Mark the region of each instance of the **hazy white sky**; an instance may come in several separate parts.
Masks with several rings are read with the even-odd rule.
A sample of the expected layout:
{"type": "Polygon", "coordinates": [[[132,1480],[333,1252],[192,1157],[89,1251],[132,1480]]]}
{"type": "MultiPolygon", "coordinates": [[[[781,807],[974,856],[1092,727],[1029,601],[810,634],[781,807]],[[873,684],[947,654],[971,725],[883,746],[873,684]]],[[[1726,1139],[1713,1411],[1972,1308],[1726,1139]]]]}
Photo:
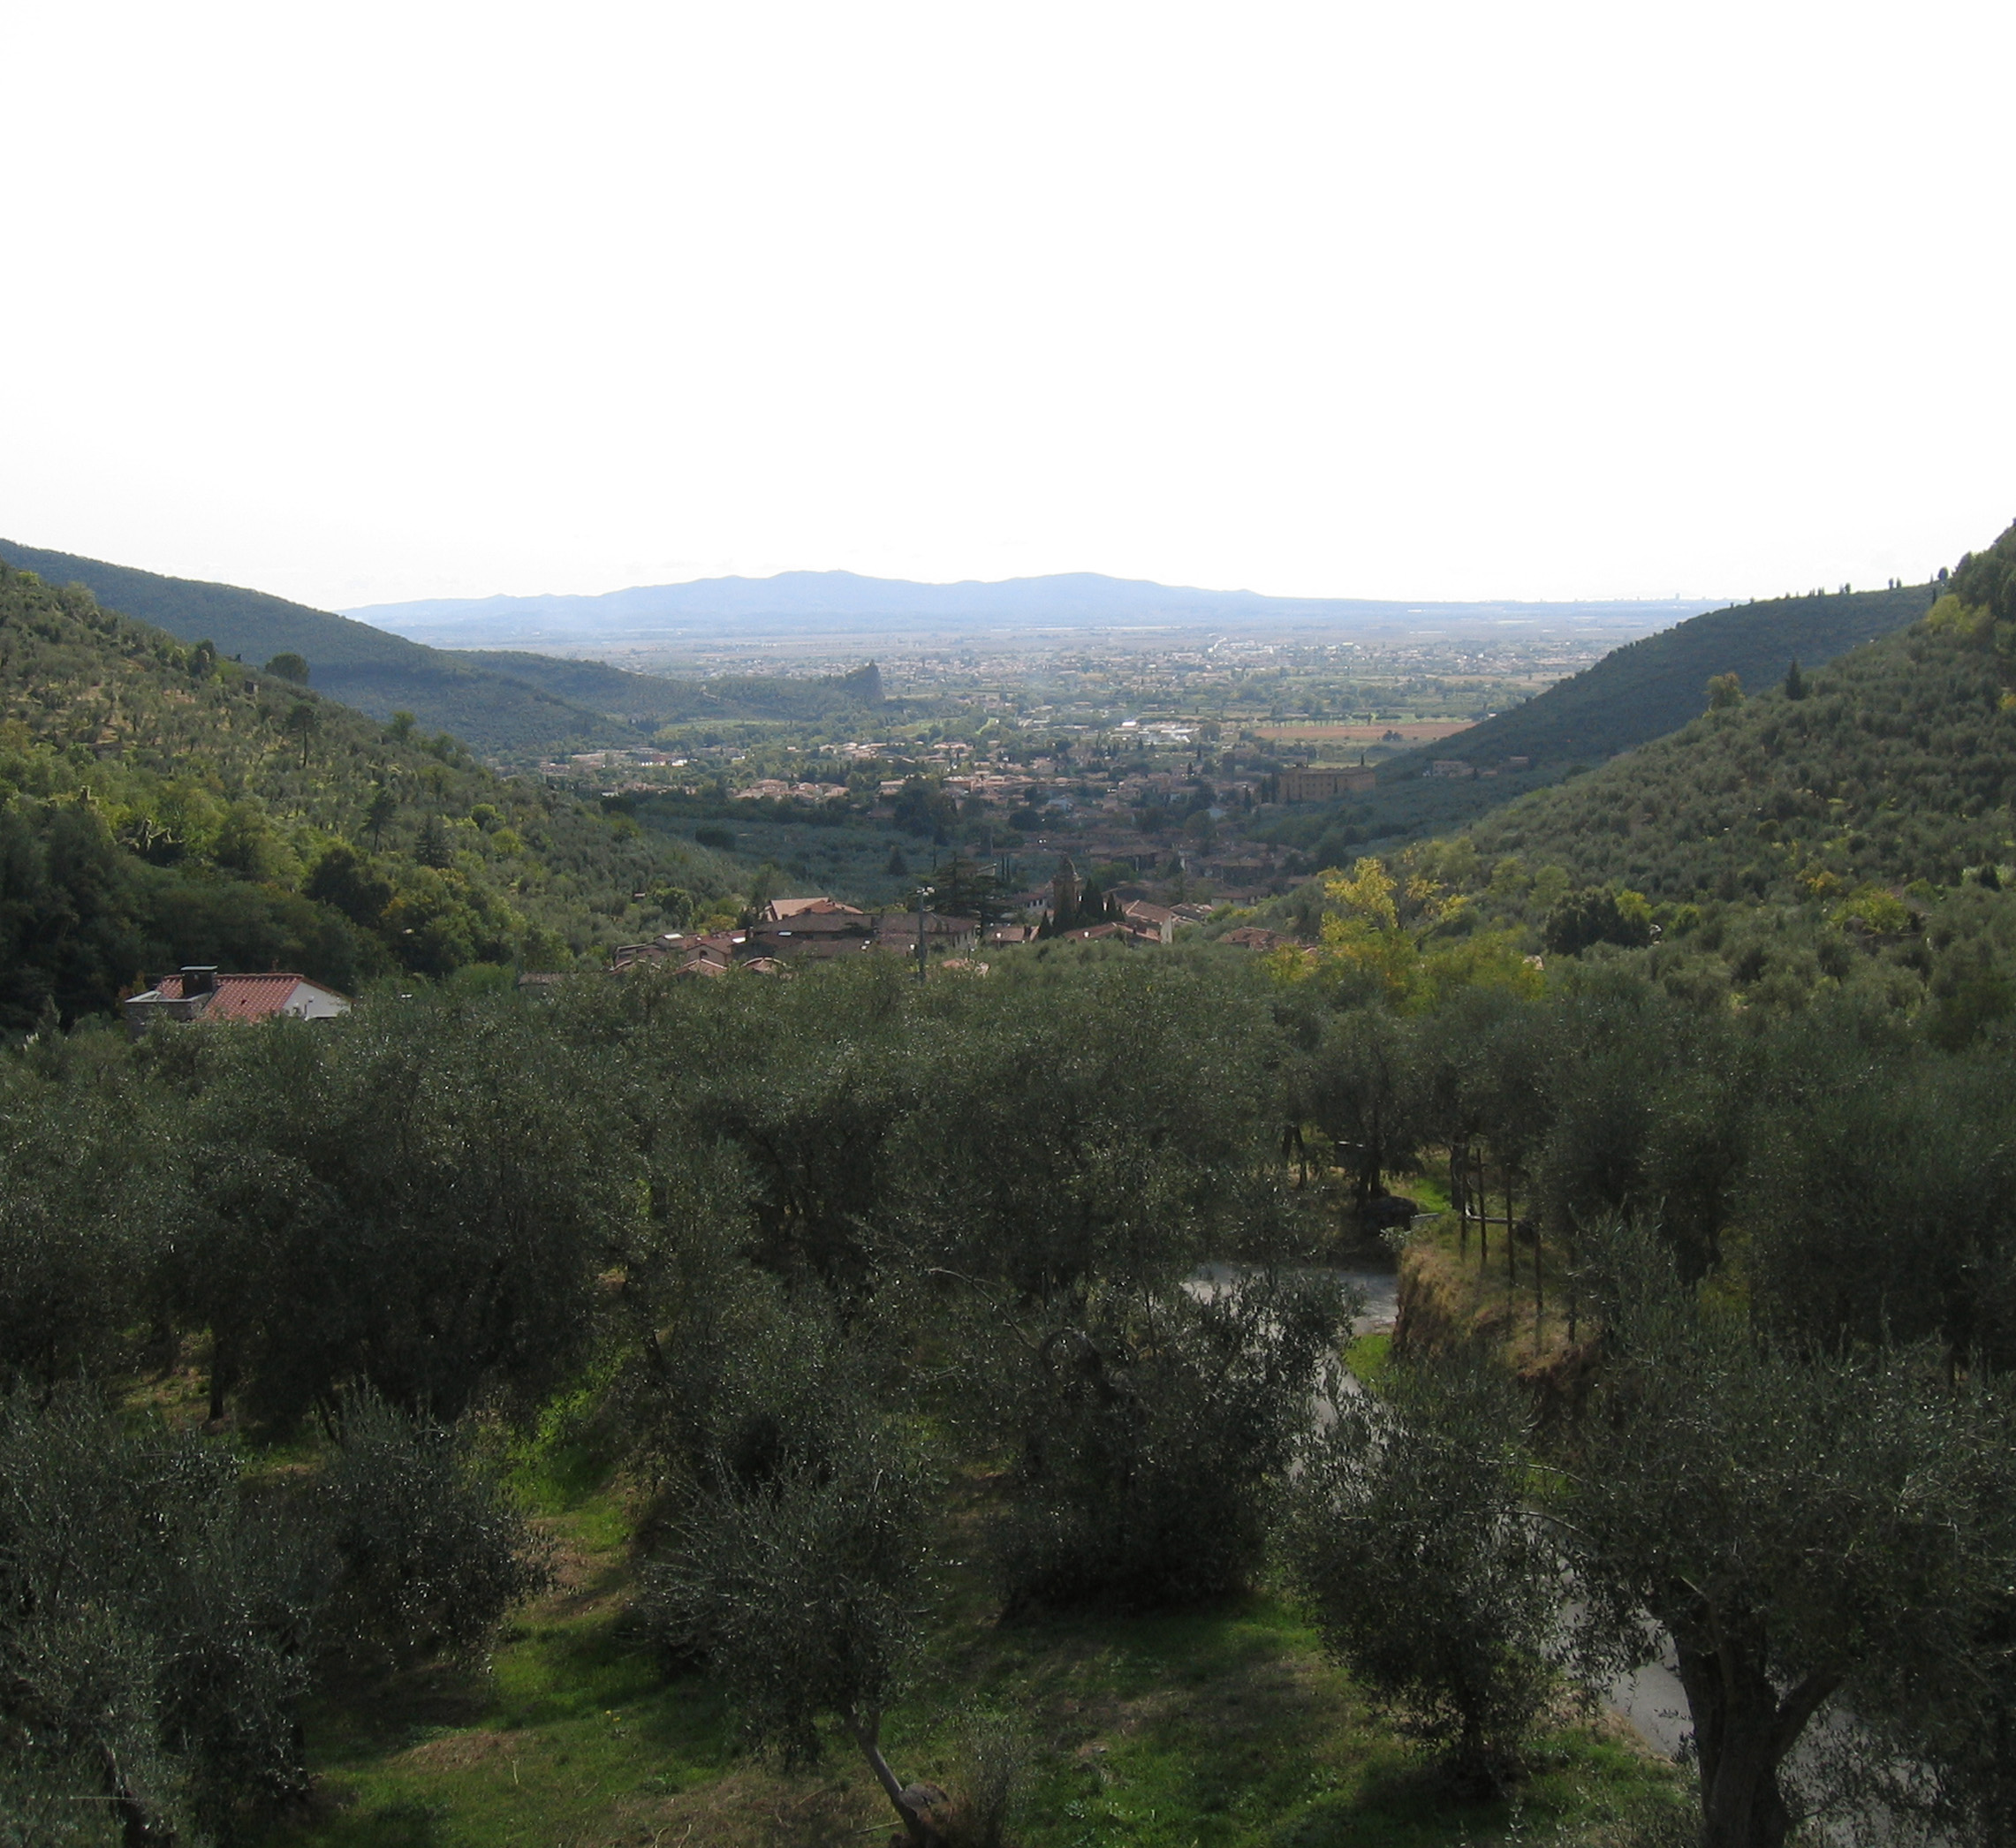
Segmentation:
{"type": "Polygon", "coordinates": [[[407,596],[570,590],[805,566],[943,579],[1080,569],[1292,594],[1390,596],[1754,595],[1925,574],[2016,517],[2008,96],[2016,8],[1997,4],[63,4],[0,0],[0,201],[10,255],[0,294],[0,534],[340,606],[407,596]]]}

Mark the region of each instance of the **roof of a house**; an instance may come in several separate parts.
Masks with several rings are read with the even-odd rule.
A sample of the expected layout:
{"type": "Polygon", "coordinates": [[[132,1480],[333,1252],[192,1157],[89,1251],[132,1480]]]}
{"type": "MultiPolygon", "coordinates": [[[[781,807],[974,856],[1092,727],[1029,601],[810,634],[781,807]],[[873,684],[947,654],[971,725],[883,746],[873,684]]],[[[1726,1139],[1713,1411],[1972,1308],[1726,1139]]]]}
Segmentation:
{"type": "Polygon", "coordinates": [[[764,922],[756,928],[766,934],[786,933],[803,937],[832,937],[867,934],[875,921],[866,913],[840,906],[828,910],[795,912],[784,918],[764,922]]]}
{"type": "Polygon", "coordinates": [[[765,908],[764,921],[781,922],[809,915],[836,916],[865,920],[866,914],[858,909],[824,896],[772,899],[765,908]]]}
{"type": "Polygon", "coordinates": [[[764,956],[804,955],[830,958],[838,955],[865,952],[870,945],[869,933],[860,930],[840,932],[799,929],[795,919],[791,928],[758,928],[750,935],[749,947],[764,956]]]}
{"type": "MultiPolygon", "coordinates": [[[[980,927],[978,919],[928,912],[924,916],[924,933],[927,936],[942,935],[960,935],[977,933],[980,927]]],[[[878,934],[883,936],[907,935],[914,939],[918,933],[917,914],[913,912],[890,912],[882,914],[877,920],[878,934]]]]}
{"type": "MultiPolygon", "coordinates": [[[[254,974],[219,973],[215,979],[215,991],[204,1011],[205,1018],[256,1019],[280,1012],[292,997],[297,988],[304,984],[342,1000],[336,991],[311,982],[298,973],[272,973],[254,974]]],[[[183,977],[178,973],[163,977],[154,992],[163,1001],[183,999],[183,977]]]]}

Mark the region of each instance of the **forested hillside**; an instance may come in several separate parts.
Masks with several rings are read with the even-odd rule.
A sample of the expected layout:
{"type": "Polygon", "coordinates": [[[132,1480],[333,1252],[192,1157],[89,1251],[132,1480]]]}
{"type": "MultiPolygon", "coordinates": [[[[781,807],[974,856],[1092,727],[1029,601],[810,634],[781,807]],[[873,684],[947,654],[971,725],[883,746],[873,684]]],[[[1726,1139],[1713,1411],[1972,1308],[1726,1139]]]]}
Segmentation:
{"type": "Polygon", "coordinates": [[[1481,822],[1473,836],[1480,853],[1563,865],[1578,883],[1618,881],[1660,897],[1796,897],[1863,883],[1956,885],[1968,870],[2016,860],[2009,803],[2016,790],[2016,712],[2005,703],[2005,665],[1993,650],[1945,630],[1921,627],[1859,649],[1802,679],[1797,698],[1780,685],[1695,719],[1671,736],[1558,789],[1541,792],[1481,822]]]}
{"type": "Polygon", "coordinates": [[[1541,765],[1562,762],[1595,763],[1676,730],[1701,710],[1704,684],[1713,676],[1734,674],[1744,689],[1757,690],[1781,680],[1794,660],[1808,670],[1922,618],[1934,599],[1936,586],[1917,586],[1879,591],[1778,598],[1711,611],[1618,648],[1594,666],[1431,750],[1406,753],[1382,767],[1383,780],[1420,772],[1431,757],[1460,759],[1482,769],[1520,754],[1541,765]]]}
{"type": "Polygon", "coordinates": [[[0,1024],[19,1031],[51,1005],[65,1020],[107,1008],[148,977],[191,961],[249,970],[284,966],[346,988],[396,971],[441,976],[471,963],[563,965],[619,937],[680,920],[724,890],[724,868],[706,852],[647,837],[630,822],[483,769],[451,736],[377,723],[333,701],[102,608],[82,588],[52,589],[32,574],[0,568],[0,1024]]]}
{"type": "Polygon", "coordinates": [[[635,745],[647,741],[633,727],[526,682],[475,667],[454,655],[359,623],[256,591],[166,576],[0,541],[0,563],[35,573],[49,585],[83,584],[103,606],[161,627],[186,646],[209,640],[221,655],[256,667],[284,653],[301,657],[317,690],[383,721],[403,709],[429,730],[449,730],[480,754],[522,761],[570,751],[635,745]]]}
{"type": "Polygon", "coordinates": [[[882,703],[880,671],[872,664],[847,675],[801,678],[734,676],[695,681],[633,673],[592,660],[576,660],[505,650],[458,650],[457,658],[541,689],[575,704],[630,722],[647,731],[662,724],[708,719],[820,719],[851,710],[871,711],[882,703]]]}
{"type": "Polygon", "coordinates": [[[1320,881],[1281,908],[1312,934],[1320,910],[1366,878],[1396,881],[1393,928],[1453,956],[1463,944],[1496,941],[1540,958],[1636,958],[1670,990],[1747,1007],[1792,1011],[1852,995],[1956,1048],[2003,1027],[2016,1008],[2016,610],[2008,607],[2016,528],[1989,551],[1966,560],[1922,623],[1746,697],[1725,686],[1720,704],[1670,736],[1489,814],[1469,832],[1403,849],[1383,872],[1320,881]]]}
{"type": "Polygon", "coordinates": [[[1759,689],[1782,678],[1793,661],[1808,670],[1923,617],[1936,587],[1920,586],[1880,591],[1780,598],[1709,612],[1616,649],[1595,666],[1434,747],[1400,753],[1380,766],[1375,791],[1290,817],[1264,829],[1267,837],[1302,846],[1320,861],[1334,864],[1355,844],[1454,829],[1530,791],[1671,732],[1703,710],[1709,678],[1733,673],[1742,688],[1759,689]],[[1442,778],[1424,775],[1435,759],[1457,760],[1500,773],[1493,777],[1442,778]],[[1523,770],[1502,769],[1514,756],[1529,760],[1523,770]]]}
{"type": "Polygon", "coordinates": [[[448,730],[481,756],[521,762],[585,749],[645,746],[660,724],[694,718],[816,718],[880,701],[880,678],[867,669],[850,676],[796,680],[757,676],[698,683],[635,674],[603,664],[506,651],[461,653],[428,647],[365,624],[250,589],[171,577],[0,540],[0,563],[35,573],[50,586],[82,583],[104,607],[155,625],[189,646],[209,640],[220,654],[254,667],[287,653],[304,661],[315,689],[383,721],[404,709],[428,730],[448,730]]]}

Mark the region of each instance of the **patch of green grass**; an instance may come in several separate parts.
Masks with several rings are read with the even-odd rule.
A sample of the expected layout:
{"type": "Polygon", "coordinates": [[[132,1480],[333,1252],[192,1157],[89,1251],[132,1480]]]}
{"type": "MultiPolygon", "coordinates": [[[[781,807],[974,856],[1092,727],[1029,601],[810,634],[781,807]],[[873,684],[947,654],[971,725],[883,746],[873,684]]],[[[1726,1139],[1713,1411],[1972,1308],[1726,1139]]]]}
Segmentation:
{"type": "Polygon", "coordinates": [[[1389,1329],[1360,1336],[1350,1342],[1344,1351],[1344,1364],[1358,1379],[1368,1384],[1376,1384],[1390,1363],[1392,1335],[1389,1329]]]}
{"type": "Polygon", "coordinates": [[[1451,1803],[1434,1772],[1338,1670],[1323,1661],[1313,1632],[1279,1601],[1258,1596],[1217,1611],[1048,1628],[1026,1637],[1021,1670],[982,1689],[988,1699],[1032,1715],[1042,1746],[1020,1837],[1031,1848],[1075,1848],[1105,1842],[1207,1848],[1263,1843],[1438,1844],[1504,1840],[1515,1825],[1576,1826],[1598,1808],[1671,1786],[1669,1770],[1578,1729],[1542,1743],[1539,1773],[1514,1802],[1451,1803]]]}
{"type": "Polygon", "coordinates": [[[389,1848],[407,1843],[447,1848],[493,1844],[625,1840],[615,1823],[623,1810],[653,1807],[684,1791],[718,1781],[731,1762],[733,1731],[717,1693],[699,1677],[663,1678],[648,1655],[620,1637],[609,1609],[578,1616],[539,1614],[498,1651],[490,1672],[421,1677],[326,1702],[310,1715],[311,1760],[331,1800],[325,1820],[278,1838],[346,1848],[389,1848]]]}
{"type": "MultiPolygon", "coordinates": [[[[1518,1803],[1453,1803],[1426,1763],[1320,1651],[1315,1635],[1286,1603],[1262,1594],[1194,1613],[998,1624],[974,1555],[981,1488],[972,1483],[951,1516],[964,1563],[950,1569],[932,1647],[913,1698],[887,1718],[884,1742],[898,1775],[958,1787],[960,1719],[974,1705],[1019,1715],[1030,1738],[1027,1800],[1013,1833],[1021,1848],[1444,1848],[1520,1840],[1603,1841],[1602,1821],[1676,1788],[1670,1768],[1580,1728],[1549,1739],[1518,1803]]],[[[681,1848],[862,1848],[894,1821],[853,1750],[838,1740],[821,1765],[790,1774],[741,1752],[731,1715],[704,1676],[668,1673],[622,1625],[628,1580],[622,1498],[605,1488],[547,1522],[559,1546],[561,1585],[507,1637],[487,1672],[436,1669],[330,1694],[308,1715],[311,1758],[324,1795],[320,1814],[274,1834],[276,1848],[472,1848],[498,1844],[681,1848]]]]}
{"type": "Polygon", "coordinates": [[[1444,1215],[1451,1210],[1447,1187],[1446,1177],[1425,1170],[1396,1185],[1398,1189],[1414,1200],[1426,1211],[1444,1215]]]}

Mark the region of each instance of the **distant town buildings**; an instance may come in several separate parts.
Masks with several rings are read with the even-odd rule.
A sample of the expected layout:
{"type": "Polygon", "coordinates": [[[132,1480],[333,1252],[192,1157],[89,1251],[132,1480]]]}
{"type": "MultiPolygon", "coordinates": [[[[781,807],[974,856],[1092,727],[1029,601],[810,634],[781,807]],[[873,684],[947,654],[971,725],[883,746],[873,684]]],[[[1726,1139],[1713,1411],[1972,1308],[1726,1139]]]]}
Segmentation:
{"type": "MultiPolygon", "coordinates": [[[[753,922],[735,930],[706,934],[667,933],[649,942],[622,945],[613,952],[611,968],[617,973],[660,972],[683,977],[714,978],[733,970],[762,973],[785,973],[794,962],[882,952],[915,958],[921,925],[928,958],[984,973],[986,966],[967,960],[977,949],[1008,947],[1036,941],[1042,920],[1072,916],[1084,901],[1084,890],[1067,857],[1059,864],[1057,879],[1012,902],[1028,921],[983,924],[975,917],[898,909],[874,914],[826,897],[772,899],[753,922]]],[[[1123,887],[1108,895],[1120,909],[1058,933],[1057,941],[1116,940],[1130,945],[1167,946],[1181,927],[1203,923],[1214,916],[1215,902],[1189,902],[1171,906],[1149,902],[1134,888],[1123,887]]],[[[527,976],[520,986],[549,982],[556,978],[527,976]]],[[[1232,940],[1245,945],[1250,933],[1232,933],[1232,940]]],[[[1271,943],[1275,933],[1258,933],[1271,943]]]]}
{"type": "Polygon", "coordinates": [[[734,792],[737,799],[795,800],[817,803],[845,797],[849,793],[846,785],[808,782],[792,783],[778,779],[760,779],[734,792]]]}
{"type": "Polygon", "coordinates": [[[1365,765],[1336,767],[1300,765],[1282,769],[1276,777],[1276,799],[1283,803],[1332,799],[1369,792],[1376,785],[1376,771],[1365,765]]]}

